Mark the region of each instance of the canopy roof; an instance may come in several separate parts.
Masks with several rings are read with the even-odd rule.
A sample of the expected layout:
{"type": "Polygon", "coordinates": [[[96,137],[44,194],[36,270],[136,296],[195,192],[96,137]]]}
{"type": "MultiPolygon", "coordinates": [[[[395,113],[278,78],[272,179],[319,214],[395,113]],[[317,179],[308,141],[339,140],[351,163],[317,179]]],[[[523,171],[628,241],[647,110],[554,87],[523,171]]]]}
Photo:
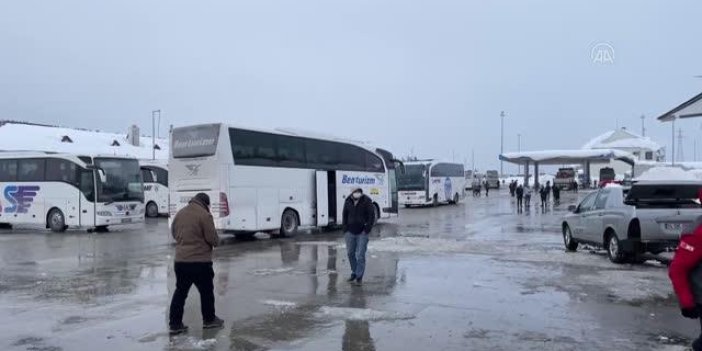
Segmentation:
{"type": "Polygon", "coordinates": [[[574,150],[551,150],[535,151],[515,152],[505,153],[499,156],[500,160],[518,164],[533,163],[538,163],[542,165],[555,165],[581,163],[588,161],[593,163],[602,162],[606,162],[612,160],[619,160],[634,166],[635,158],[629,153],[624,151],[612,149],[576,149],[574,150]]]}
{"type": "Polygon", "coordinates": [[[678,106],[674,108],[668,112],[658,117],[658,121],[665,122],[671,121],[677,118],[685,118],[702,117],[702,92],[694,97],[678,106]]]}

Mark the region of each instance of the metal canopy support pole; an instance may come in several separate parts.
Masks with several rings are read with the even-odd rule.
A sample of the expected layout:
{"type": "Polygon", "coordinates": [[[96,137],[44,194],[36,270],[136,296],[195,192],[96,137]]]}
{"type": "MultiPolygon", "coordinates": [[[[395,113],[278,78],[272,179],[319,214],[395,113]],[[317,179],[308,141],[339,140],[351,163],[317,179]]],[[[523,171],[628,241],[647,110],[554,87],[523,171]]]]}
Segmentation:
{"type": "Polygon", "coordinates": [[[535,181],[534,182],[534,189],[538,191],[539,187],[540,189],[539,178],[539,163],[537,162],[535,162],[534,167],[534,177],[535,181]]]}
{"type": "Polygon", "coordinates": [[[675,117],[673,117],[671,125],[672,125],[672,137],[671,146],[672,152],[671,159],[671,163],[674,167],[675,163],[676,152],[675,145],[675,117]]]}
{"type": "Polygon", "coordinates": [[[529,182],[529,161],[526,161],[524,171],[524,186],[528,186],[529,182]]]}
{"type": "Polygon", "coordinates": [[[591,165],[590,161],[586,161],[585,164],[585,179],[586,183],[583,188],[589,189],[590,188],[592,183],[591,176],[591,165]]]}

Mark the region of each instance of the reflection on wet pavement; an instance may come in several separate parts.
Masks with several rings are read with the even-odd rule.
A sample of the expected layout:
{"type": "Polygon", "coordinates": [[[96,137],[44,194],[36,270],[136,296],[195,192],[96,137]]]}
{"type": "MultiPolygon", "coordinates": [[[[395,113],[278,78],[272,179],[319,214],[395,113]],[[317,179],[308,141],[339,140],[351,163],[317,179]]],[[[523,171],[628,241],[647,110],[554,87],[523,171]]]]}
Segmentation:
{"type": "Polygon", "coordinates": [[[170,338],[166,332],[167,305],[175,284],[172,265],[173,248],[165,220],[148,221],[144,227],[102,234],[68,233],[63,236],[29,229],[0,233],[0,349],[9,350],[397,350],[679,350],[696,335],[695,326],[679,318],[663,264],[614,266],[599,251],[570,253],[563,251],[559,220],[568,204],[578,201],[575,194],[564,194],[563,205],[543,211],[534,208],[518,215],[513,199],[502,193],[487,199],[469,199],[461,205],[401,210],[401,216],[379,225],[371,236],[368,255],[368,271],[362,287],[351,286],[344,280],[350,272],[340,232],[300,234],[295,239],[242,241],[227,237],[215,252],[215,288],[217,314],[227,322],[223,330],[203,330],[197,289],[190,290],[184,321],[191,328],[187,335],[170,338]]]}

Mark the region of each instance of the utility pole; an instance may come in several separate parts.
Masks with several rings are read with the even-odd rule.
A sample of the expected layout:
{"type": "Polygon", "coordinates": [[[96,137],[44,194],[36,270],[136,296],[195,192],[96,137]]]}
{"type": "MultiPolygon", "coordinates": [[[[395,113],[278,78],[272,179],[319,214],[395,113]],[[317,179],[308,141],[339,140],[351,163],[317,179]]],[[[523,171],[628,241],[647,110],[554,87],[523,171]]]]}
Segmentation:
{"type": "MultiPolygon", "coordinates": [[[[521,133],[519,133],[517,134],[518,138],[518,152],[521,152],[521,133]]],[[[521,174],[521,164],[518,164],[518,171],[517,175],[521,174]]]]}
{"type": "Polygon", "coordinates": [[[644,138],[646,136],[645,121],[645,115],[641,115],[640,117],[641,121],[641,134],[644,138]]]}
{"type": "Polygon", "coordinates": [[[475,172],[475,153],[473,148],[472,150],[472,168],[474,174],[475,172]]]}
{"type": "Polygon", "coordinates": [[[156,148],[155,150],[156,142],[156,113],[158,113],[159,117],[159,121],[160,119],[161,111],[160,109],[158,110],[153,110],[152,113],[152,160],[155,160],[155,154],[156,148]]]}
{"type": "Polygon", "coordinates": [[[672,126],[672,133],[671,150],[672,148],[671,157],[671,163],[674,167],[675,163],[675,118],[677,117],[673,116],[673,118],[671,122],[672,126]]]}
{"type": "MultiPolygon", "coordinates": [[[[501,111],[500,115],[501,121],[501,144],[500,155],[504,154],[504,122],[505,112],[501,111]]],[[[500,176],[504,176],[503,167],[504,161],[500,160],[500,176]]]]}

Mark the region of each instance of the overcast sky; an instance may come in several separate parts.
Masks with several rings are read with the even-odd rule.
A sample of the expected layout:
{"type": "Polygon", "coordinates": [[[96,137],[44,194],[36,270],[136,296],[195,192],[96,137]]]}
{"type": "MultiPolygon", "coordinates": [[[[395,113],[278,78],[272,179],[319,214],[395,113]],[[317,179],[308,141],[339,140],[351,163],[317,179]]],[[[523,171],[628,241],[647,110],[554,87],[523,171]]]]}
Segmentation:
{"type": "MultiPolygon", "coordinates": [[[[202,122],[227,121],[253,127],[294,127],[374,142],[402,157],[412,151],[420,157],[454,158],[469,161],[474,148],[478,168],[497,168],[500,145],[499,112],[506,111],[505,150],[516,150],[518,132],[523,135],[522,149],[577,148],[596,135],[619,126],[640,131],[640,115],[646,115],[649,134],[665,146],[670,144],[670,126],[653,120],[657,116],[702,91],[702,59],[699,20],[702,4],[699,0],[557,1],[382,0],[116,1],[47,1],[25,0],[4,2],[0,7],[0,118],[6,118],[124,132],[130,123],[140,124],[143,132],[150,133],[150,110],[163,110],[162,128],[202,122]],[[592,60],[593,47],[603,42],[614,48],[613,62],[592,60]]],[[[701,119],[681,124],[687,137],[684,155],[693,160],[693,137],[698,137],[702,151],[701,119]]]]}

